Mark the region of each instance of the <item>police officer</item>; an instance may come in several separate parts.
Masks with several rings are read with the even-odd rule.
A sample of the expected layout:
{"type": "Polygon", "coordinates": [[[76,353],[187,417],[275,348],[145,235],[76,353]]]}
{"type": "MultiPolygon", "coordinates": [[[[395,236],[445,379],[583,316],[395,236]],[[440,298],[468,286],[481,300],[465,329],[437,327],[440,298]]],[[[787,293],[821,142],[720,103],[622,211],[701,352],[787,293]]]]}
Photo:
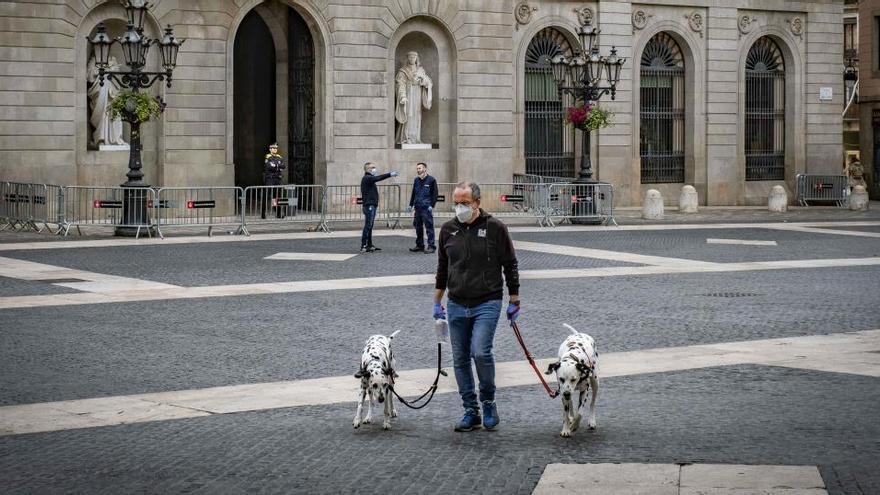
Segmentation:
{"type": "MultiPolygon", "coordinates": [[[[279,148],[277,143],[272,143],[269,147],[269,153],[265,155],[263,177],[263,182],[265,186],[278,186],[282,185],[283,173],[286,167],[283,157],[278,153],[279,148]]],[[[267,208],[272,206],[269,204],[279,197],[279,189],[276,187],[264,191],[262,195],[261,210],[261,218],[265,220],[267,208]]],[[[276,218],[283,218],[281,205],[276,207],[276,218]]]]}
{"type": "Polygon", "coordinates": [[[417,176],[414,180],[408,210],[414,210],[414,218],[413,225],[416,231],[416,247],[410,248],[411,252],[435,253],[435,236],[433,218],[433,210],[438,198],[438,189],[436,179],[427,173],[427,165],[421,162],[416,165],[417,176]],[[425,231],[427,231],[427,248],[425,248],[424,237],[425,231]]]}

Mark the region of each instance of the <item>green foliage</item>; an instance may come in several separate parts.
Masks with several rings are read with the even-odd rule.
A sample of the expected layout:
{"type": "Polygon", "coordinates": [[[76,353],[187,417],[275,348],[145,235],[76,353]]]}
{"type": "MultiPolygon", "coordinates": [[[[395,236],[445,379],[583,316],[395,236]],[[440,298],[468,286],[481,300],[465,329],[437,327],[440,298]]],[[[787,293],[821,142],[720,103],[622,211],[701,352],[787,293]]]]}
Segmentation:
{"type": "Polygon", "coordinates": [[[586,121],[586,130],[591,131],[612,126],[612,114],[603,108],[594,105],[589,112],[586,121]]]}
{"type": "Polygon", "coordinates": [[[147,122],[152,118],[160,116],[163,109],[159,100],[151,95],[144,93],[127,90],[119,93],[111,102],[107,110],[113,119],[122,119],[130,121],[134,120],[140,123],[147,122]]]}

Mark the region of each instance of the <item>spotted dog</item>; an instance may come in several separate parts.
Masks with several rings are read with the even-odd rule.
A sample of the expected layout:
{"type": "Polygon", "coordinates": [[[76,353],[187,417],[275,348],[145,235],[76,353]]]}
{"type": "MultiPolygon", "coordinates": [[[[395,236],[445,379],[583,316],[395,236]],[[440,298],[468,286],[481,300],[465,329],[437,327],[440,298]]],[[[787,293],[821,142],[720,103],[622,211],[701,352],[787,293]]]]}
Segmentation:
{"type": "Polygon", "coordinates": [[[598,354],[594,340],[591,336],[579,332],[567,324],[562,324],[572,332],[561,345],[558,351],[558,361],[550,364],[544,374],[556,373],[563,405],[563,428],[560,435],[568,438],[579,426],[588,389],[592,388],[592,396],[590,406],[589,429],[596,429],[595,405],[598,393],[599,380],[598,375],[598,354]],[[576,389],[579,393],[577,410],[572,407],[572,396],[576,389]]]}
{"type": "Polygon", "coordinates": [[[384,416],[383,429],[390,429],[391,425],[390,419],[398,416],[393,404],[392,389],[396,375],[394,371],[395,364],[391,347],[391,340],[399,333],[399,329],[389,336],[381,335],[373,335],[367,339],[362,356],[361,369],[353,376],[361,380],[357,409],[353,424],[354,428],[358,428],[362,424],[370,424],[372,419],[372,408],[375,401],[384,405],[384,416]],[[366,416],[361,419],[363,404],[367,397],[369,401],[366,416]]]}

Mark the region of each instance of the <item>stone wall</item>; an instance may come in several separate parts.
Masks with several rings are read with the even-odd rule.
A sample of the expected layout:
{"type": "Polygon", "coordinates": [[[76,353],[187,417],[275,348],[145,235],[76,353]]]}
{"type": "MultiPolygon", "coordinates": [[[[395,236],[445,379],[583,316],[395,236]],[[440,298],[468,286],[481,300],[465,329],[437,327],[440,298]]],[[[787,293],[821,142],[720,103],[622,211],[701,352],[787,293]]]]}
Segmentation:
{"type": "MultiPolygon", "coordinates": [[[[618,204],[638,204],[647,186],[640,183],[637,65],[641,51],[652,35],[665,30],[685,51],[688,95],[686,107],[686,182],[695,185],[704,204],[757,204],[777,182],[745,182],[743,153],[744,57],[754,40],[768,34],[781,46],[786,58],[786,180],[778,183],[793,191],[795,173],[833,173],[841,168],[843,87],[839,68],[842,51],[842,1],[745,0],[734,5],[724,0],[644,2],[617,0],[577,2],[557,0],[286,0],[155,0],[149,30],[173,23],[177,36],[186,38],[171,88],[157,87],[152,91],[165,96],[169,106],[161,122],[146,124],[145,171],[149,183],[171,185],[233,185],[233,51],[236,28],[247,13],[256,8],[267,23],[278,48],[286,48],[287,6],[294,8],[308,23],[315,47],[315,180],[332,184],[357,182],[367,160],[403,172],[397,183],[410,183],[416,161],[426,161],[441,182],[462,178],[486,182],[505,182],[524,169],[523,147],[522,60],[530,39],[541,29],[553,25],[575,43],[579,9],[588,8],[601,27],[603,55],[613,44],[627,60],[615,100],[603,99],[603,105],[614,112],[616,125],[594,134],[592,154],[596,178],[614,183],[618,204]],[[436,58],[435,93],[430,118],[437,149],[404,150],[394,147],[394,74],[400,63],[400,46],[418,42],[436,58]],[[818,101],[821,87],[832,87],[832,101],[818,101]],[[527,7],[528,17],[514,15],[521,3],[527,7]]],[[[87,48],[84,38],[99,20],[125,18],[117,3],[92,0],[35,0],[31,2],[0,2],[0,177],[12,180],[75,184],[116,185],[125,179],[127,152],[91,152],[86,146],[85,71],[87,48]]],[[[286,108],[286,65],[278,61],[278,108],[286,108]]],[[[681,184],[653,185],[674,199],[681,184]]],[[[286,129],[287,112],[279,111],[275,126],[286,129]]],[[[279,131],[278,139],[285,150],[287,134],[279,131]]]]}

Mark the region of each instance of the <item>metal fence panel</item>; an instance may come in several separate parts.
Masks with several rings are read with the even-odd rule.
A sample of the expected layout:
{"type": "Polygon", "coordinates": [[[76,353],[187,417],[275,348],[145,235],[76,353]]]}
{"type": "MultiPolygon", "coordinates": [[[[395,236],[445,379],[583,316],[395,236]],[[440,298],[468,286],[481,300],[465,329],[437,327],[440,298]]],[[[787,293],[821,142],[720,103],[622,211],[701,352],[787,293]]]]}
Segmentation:
{"type": "Polygon", "coordinates": [[[50,232],[55,233],[60,230],[63,219],[63,190],[61,186],[53,185],[40,184],[34,186],[32,200],[32,204],[33,220],[39,232],[46,230],[50,232]]]}
{"type": "Polygon", "coordinates": [[[833,201],[839,206],[844,207],[848,199],[848,180],[846,175],[816,175],[798,174],[796,177],[796,192],[798,203],[804,206],[808,206],[808,201],[833,201]]]}
{"type": "Polygon", "coordinates": [[[243,227],[247,234],[247,226],[269,224],[312,223],[316,225],[316,229],[327,230],[324,218],[324,187],[320,185],[281,185],[277,186],[252,186],[244,189],[244,206],[242,211],[243,227]]]}
{"type": "Polygon", "coordinates": [[[3,198],[8,220],[6,227],[14,230],[19,229],[23,230],[25,229],[37,231],[39,230],[34,220],[34,191],[36,184],[12,182],[6,182],[3,194],[3,198]]]}
{"type": "MultiPolygon", "coordinates": [[[[337,186],[325,186],[324,219],[325,225],[335,222],[358,222],[363,221],[363,206],[360,185],[341,185],[337,186]]],[[[395,184],[383,185],[378,183],[379,201],[375,221],[385,221],[387,226],[393,228],[399,227],[402,212],[405,207],[402,198],[402,186],[395,184]]]]}
{"type": "Polygon", "coordinates": [[[163,229],[174,227],[195,227],[202,226],[208,228],[208,236],[212,235],[213,228],[219,226],[236,227],[235,234],[245,234],[242,206],[243,190],[239,187],[170,187],[159,189],[155,201],[150,203],[149,207],[155,220],[160,237],[164,237],[163,229]]]}
{"type": "Polygon", "coordinates": [[[547,200],[547,189],[545,184],[489,183],[491,184],[480,184],[481,196],[481,208],[499,218],[533,218],[539,225],[543,223],[548,205],[547,200]]]}
{"type": "Polygon", "coordinates": [[[554,184],[549,187],[548,197],[550,206],[545,221],[545,225],[555,225],[575,218],[596,221],[606,225],[610,223],[616,224],[613,215],[613,204],[614,198],[612,185],[607,183],[590,183],[586,184],[554,184]]]}
{"type": "Polygon", "coordinates": [[[149,206],[155,200],[155,191],[148,188],[66,186],[61,188],[61,209],[62,221],[60,227],[60,233],[67,236],[71,228],[75,226],[81,235],[80,227],[86,226],[95,227],[126,227],[136,229],[136,237],[139,237],[141,229],[145,230],[148,235],[152,236],[151,227],[156,223],[149,206]],[[145,211],[145,224],[128,223],[124,222],[125,210],[134,209],[145,211]]]}

